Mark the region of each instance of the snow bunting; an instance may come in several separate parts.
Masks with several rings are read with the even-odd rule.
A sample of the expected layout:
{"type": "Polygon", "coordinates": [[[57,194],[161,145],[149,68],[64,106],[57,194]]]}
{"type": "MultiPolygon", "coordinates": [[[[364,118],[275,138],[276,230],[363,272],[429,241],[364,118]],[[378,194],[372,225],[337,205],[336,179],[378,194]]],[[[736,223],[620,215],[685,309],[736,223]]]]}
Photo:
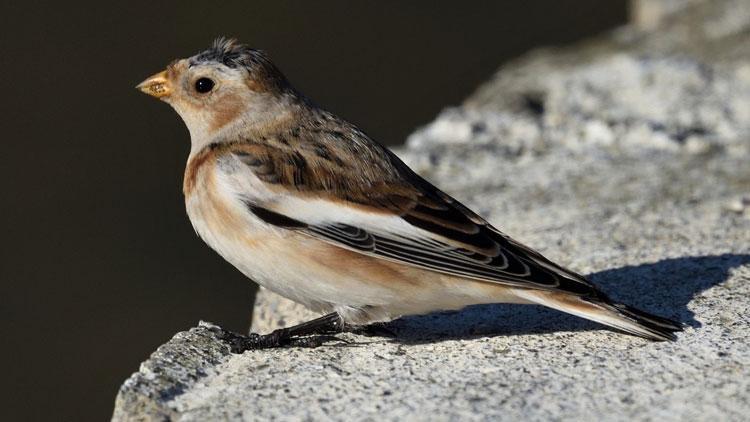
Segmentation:
{"type": "Polygon", "coordinates": [[[231,40],[219,39],[208,49],[192,57],[174,61],[165,70],[138,84],[139,89],[170,104],[186,123],[192,142],[183,182],[187,212],[195,230],[206,243],[249,278],[272,291],[327,315],[311,322],[248,338],[246,347],[271,347],[289,343],[291,339],[352,324],[357,325],[390,320],[401,316],[459,309],[472,304],[502,303],[539,304],[607,325],[631,334],[655,340],[673,340],[681,327],[678,323],[611,301],[583,276],[554,263],[532,249],[507,236],[471,210],[417,175],[389,150],[346,121],[316,106],[296,90],[264,53],[231,40]]]}

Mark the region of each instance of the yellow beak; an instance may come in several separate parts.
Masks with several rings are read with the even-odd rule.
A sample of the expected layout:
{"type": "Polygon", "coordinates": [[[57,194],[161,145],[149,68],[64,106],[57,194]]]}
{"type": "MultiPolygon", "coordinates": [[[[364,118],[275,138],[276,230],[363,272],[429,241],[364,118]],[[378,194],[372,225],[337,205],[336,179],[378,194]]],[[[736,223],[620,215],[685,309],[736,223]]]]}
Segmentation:
{"type": "Polygon", "coordinates": [[[136,88],[147,94],[157,98],[165,97],[171,95],[171,85],[167,77],[167,71],[163,71],[151,76],[136,86],[136,88]]]}

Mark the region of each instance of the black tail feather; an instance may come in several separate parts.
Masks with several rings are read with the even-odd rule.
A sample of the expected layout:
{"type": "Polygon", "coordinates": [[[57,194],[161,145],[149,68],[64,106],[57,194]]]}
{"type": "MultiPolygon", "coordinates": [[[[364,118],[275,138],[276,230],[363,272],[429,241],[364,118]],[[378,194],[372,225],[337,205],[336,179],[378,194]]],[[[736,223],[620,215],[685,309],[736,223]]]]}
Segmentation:
{"type": "MultiPolygon", "coordinates": [[[[657,340],[666,340],[673,341],[677,338],[675,333],[683,330],[684,325],[678,322],[665,318],[657,316],[624,304],[611,304],[610,306],[621,316],[631,321],[647,331],[651,335],[647,336],[635,331],[630,333],[643,337],[646,337],[657,340]]],[[[622,327],[618,327],[619,329],[630,332],[622,327]]]]}

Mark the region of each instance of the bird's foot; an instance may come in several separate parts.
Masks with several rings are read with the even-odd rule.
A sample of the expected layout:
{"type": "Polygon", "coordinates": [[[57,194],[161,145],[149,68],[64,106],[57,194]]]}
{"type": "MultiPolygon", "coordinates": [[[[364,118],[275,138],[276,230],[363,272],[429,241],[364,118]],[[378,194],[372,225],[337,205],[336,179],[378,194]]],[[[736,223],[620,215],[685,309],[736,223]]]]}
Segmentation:
{"type": "Polygon", "coordinates": [[[310,348],[314,348],[322,346],[330,342],[336,342],[346,344],[350,344],[351,342],[345,339],[338,337],[334,335],[314,335],[312,336],[300,337],[294,338],[290,340],[289,346],[297,347],[310,348]]]}
{"type": "Polygon", "coordinates": [[[256,350],[287,347],[295,347],[314,348],[319,347],[331,342],[350,343],[346,340],[332,335],[287,336],[278,330],[271,333],[263,335],[252,333],[247,336],[229,332],[222,332],[222,340],[229,345],[232,353],[242,353],[249,350],[256,350]]]}
{"type": "Polygon", "coordinates": [[[254,333],[245,336],[229,332],[222,332],[221,339],[228,343],[233,353],[241,353],[247,350],[254,350],[274,348],[289,346],[306,347],[317,347],[331,341],[347,342],[331,334],[342,332],[343,322],[337,314],[333,313],[292,327],[278,329],[268,334],[263,335],[254,333]]]}

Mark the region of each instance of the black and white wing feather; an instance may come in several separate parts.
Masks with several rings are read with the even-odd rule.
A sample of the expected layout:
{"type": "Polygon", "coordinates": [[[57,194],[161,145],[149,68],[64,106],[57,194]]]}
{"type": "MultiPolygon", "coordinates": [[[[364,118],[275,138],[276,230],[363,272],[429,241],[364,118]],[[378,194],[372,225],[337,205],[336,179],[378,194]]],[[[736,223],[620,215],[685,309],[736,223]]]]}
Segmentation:
{"type": "Polygon", "coordinates": [[[308,146],[292,150],[263,143],[242,142],[228,146],[230,156],[244,164],[245,168],[278,195],[269,200],[244,199],[250,211],[266,222],[305,234],[359,253],[456,276],[526,288],[561,290],[577,294],[586,294],[593,291],[593,287],[585,278],[550,261],[537,252],[515,241],[498,230],[469,209],[416,174],[391,153],[368,140],[366,153],[350,155],[346,161],[349,165],[335,166],[306,151],[318,151],[308,146]]]}

